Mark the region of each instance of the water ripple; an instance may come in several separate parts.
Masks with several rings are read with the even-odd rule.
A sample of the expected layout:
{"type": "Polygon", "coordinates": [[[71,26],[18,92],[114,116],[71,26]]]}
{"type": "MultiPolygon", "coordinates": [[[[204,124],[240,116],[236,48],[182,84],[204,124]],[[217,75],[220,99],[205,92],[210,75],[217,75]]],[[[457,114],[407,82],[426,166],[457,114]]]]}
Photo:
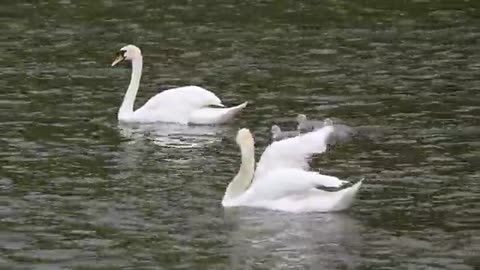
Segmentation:
{"type": "Polygon", "coordinates": [[[291,269],[295,268],[336,269],[370,268],[375,269],[474,269],[478,262],[479,172],[479,97],[478,9],[473,2],[420,1],[355,3],[348,1],[327,1],[323,4],[264,0],[253,3],[184,3],[135,0],[122,3],[106,0],[91,3],[62,0],[28,3],[20,1],[1,4],[3,32],[0,72],[0,125],[3,131],[0,140],[0,251],[0,268],[11,269],[226,269],[291,269]],[[270,141],[269,128],[274,123],[294,129],[294,117],[301,111],[314,118],[333,117],[353,127],[375,127],[380,135],[370,140],[355,139],[346,145],[337,145],[312,161],[315,169],[347,179],[367,178],[353,209],[345,213],[296,215],[249,209],[222,210],[220,203],[225,187],[239,168],[239,152],[233,138],[240,127],[249,127],[255,136],[258,155],[270,141]],[[220,127],[192,127],[165,125],[119,125],[115,117],[130,78],[128,66],[113,69],[109,66],[116,51],[126,43],[138,44],[145,55],[145,67],[137,103],[142,104],[161,89],[197,83],[217,93],[227,105],[248,99],[250,105],[235,123],[220,127]]]}

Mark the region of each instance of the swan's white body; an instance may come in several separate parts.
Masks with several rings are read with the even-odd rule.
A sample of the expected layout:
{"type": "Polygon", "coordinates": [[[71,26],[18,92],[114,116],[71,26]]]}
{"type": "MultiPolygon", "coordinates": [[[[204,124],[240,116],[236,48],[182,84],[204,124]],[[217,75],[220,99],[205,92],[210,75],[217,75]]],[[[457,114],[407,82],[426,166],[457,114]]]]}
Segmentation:
{"type": "Polygon", "coordinates": [[[333,131],[333,126],[326,126],[318,130],[295,137],[275,142],[266,148],[257,165],[257,169],[255,172],[254,142],[253,137],[248,129],[241,129],[236,138],[241,150],[242,160],[239,172],[228,186],[222,201],[223,207],[247,206],[294,212],[313,211],[319,211],[323,212],[344,210],[350,206],[361,185],[362,181],[344,189],[340,188],[349,182],[331,176],[323,175],[316,172],[308,171],[308,158],[315,153],[321,153],[325,151],[327,138],[333,131]],[[320,186],[340,189],[334,192],[319,189],[320,186]]]}
{"type": "Polygon", "coordinates": [[[118,57],[112,64],[112,66],[125,59],[132,61],[132,69],[131,80],[118,113],[118,120],[124,122],[142,122],[146,123],[157,122],[172,122],[182,124],[219,124],[227,122],[231,119],[247,105],[247,102],[230,108],[213,108],[209,106],[224,107],[220,99],[213,93],[203,88],[196,86],[188,86],[171,89],[161,92],[150,99],[141,107],[134,111],[134,103],[139,87],[142,72],[143,58],[140,49],[133,45],[129,45],[122,48],[118,57]]]}

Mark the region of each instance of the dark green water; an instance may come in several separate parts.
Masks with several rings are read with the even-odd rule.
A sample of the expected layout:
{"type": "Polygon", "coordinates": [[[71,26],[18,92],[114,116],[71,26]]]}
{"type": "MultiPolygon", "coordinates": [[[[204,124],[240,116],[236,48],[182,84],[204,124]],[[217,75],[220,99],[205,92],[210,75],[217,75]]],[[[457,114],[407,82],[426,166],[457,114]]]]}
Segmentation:
{"type": "Polygon", "coordinates": [[[104,0],[86,1],[3,1],[0,5],[0,269],[478,269],[480,262],[480,120],[480,5],[477,0],[463,1],[226,1],[122,1],[104,0]],[[379,126],[386,135],[377,141],[355,141],[334,148],[314,161],[317,169],[344,178],[367,177],[354,205],[348,212],[329,214],[292,214],[250,209],[225,210],[219,205],[225,188],[238,169],[239,155],[233,138],[239,127],[248,127],[255,133],[259,155],[269,140],[269,128],[274,122],[284,125],[300,111],[316,118],[335,117],[352,126],[379,126]],[[212,90],[229,105],[250,101],[249,107],[236,122],[223,127],[119,126],[115,116],[129,80],[129,66],[109,67],[117,50],[130,42],[143,49],[145,67],[137,104],[141,104],[160,90],[194,83],[212,90]]]}

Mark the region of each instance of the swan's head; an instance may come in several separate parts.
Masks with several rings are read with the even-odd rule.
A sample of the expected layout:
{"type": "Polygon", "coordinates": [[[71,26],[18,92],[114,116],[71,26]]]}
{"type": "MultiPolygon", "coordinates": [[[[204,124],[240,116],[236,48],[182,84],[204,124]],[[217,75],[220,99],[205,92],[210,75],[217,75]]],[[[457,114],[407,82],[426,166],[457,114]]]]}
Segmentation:
{"type": "Polygon", "coordinates": [[[236,141],[238,145],[241,145],[254,144],[254,141],[253,136],[249,129],[245,128],[243,128],[239,130],[236,137],[236,141]]]}
{"type": "Polygon", "coordinates": [[[304,123],[307,119],[306,115],[304,114],[300,114],[296,117],[297,123],[304,123]]]}
{"type": "Polygon", "coordinates": [[[330,118],[326,118],[324,121],[324,126],[333,126],[333,122],[330,118]]]}
{"type": "Polygon", "coordinates": [[[274,134],[274,136],[280,134],[281,132],[281,130],[279,126],[277,125],[273,125],[271,128],[271,132],[273,136],[274,134]]]}
{"type": "Polygon", "coordinates": [[[112,66],[114,66],[120,62],[124,60],[128,60],[132,61],[134,59],[140,58],[142,57],[141,50],[137,47],[134,45],[129,45],[122,47],[117,54],[117,55],[115,59],[112,64],[112,66]]]}

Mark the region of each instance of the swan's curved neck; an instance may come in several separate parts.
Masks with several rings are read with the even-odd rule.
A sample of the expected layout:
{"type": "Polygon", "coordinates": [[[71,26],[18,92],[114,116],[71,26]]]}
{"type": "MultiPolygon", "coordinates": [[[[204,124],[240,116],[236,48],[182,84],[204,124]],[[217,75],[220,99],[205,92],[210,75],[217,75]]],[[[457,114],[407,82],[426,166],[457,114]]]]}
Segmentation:
{"type": "Polygon", "coordinates": [[[255,168],[255,161],[254,146],[253,142],[247,142],[240,145],[241,153],[241,163],[239,171],[232,181],[231,181],[226,190],[223,201],[234,199],[243,194],[247,190],[251,183],[253,179],[255,168]]]}
{"type": "Polygon", "coordinates": [[[143,60],[141,55],[139,57],[132,59],[132,71],[130,83],[118,113],[118,120],[127,118],[133,114],[134,103],[139,87],[140,79],[141,79],[143,60]]]}

